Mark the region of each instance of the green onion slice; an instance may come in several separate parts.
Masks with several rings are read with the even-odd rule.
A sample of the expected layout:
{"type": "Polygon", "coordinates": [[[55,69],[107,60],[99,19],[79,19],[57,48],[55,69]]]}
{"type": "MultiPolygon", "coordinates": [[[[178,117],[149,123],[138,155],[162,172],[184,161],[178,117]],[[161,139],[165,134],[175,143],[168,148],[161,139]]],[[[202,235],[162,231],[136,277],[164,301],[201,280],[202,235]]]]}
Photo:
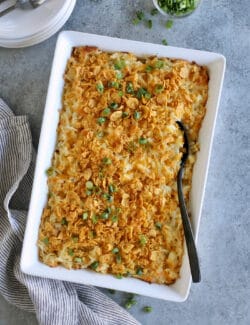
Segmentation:
{"type": "Polygon", "coordinates": [[[45,237],[43,240],[44,244],[47,245],[49,244],[49,240],[48,237],[45,237]]]}
{"type": "Polygon", "coordinates": [[[102,163],[105,165],[111,165],[112,164],[112,160],[110,158],[106,157],[105,156],[102,160],[102,163]]]}
{"type": "Polygon", "coordinates": [[[163,45],[167,46],[168,44],[167,40],[165,39],[163,39],[162,42],[163,45]]]}
{"type": "Polygon", "coordinates": [[[82,258],[78,257],[75,257],[74,260],[76,263],[82,263],[82,258]]]}
{"type": "Polygon", "coordinates": [[[144,145],[148,143],[148,139],[147,139],[143,137],[139,138],[139,144],[144,145]]]}
{"type": "Polygon", "coordinates": [[[135,121],[136,120],[139,120],[141,116],[141,113],[137,111],[135,111],[133,116],[134,116],[135,121]]]}
{"type": "Polygon", "coordinates": [[[109,103],[109,107],[114,110],[116,110],[119,106],[117,103],[113,102],[110,104],[109,103]]]}
{"type": "Polygon", "coordinates": [[[140,276],[141,275],[143,275],[143,269],[140,267],[138,267],[136,271],[136,274],[140,276]]]}
{"type": "Polygon", "coordinates": [[[150,306],[145,306],[144,308],[143,306],[143,311],[147,313],[153,312],[151,311],[154,309],[150,306]]]}
{"type": "Polygon", "coordinates": [[[153,24],[151,19],[146,21],[146,25],[150,30],[152,28],[153,24]]]}
{"type": "Polygon", "coordinates": [[[128,82],[126,86],[126,92],[129,94],[133,94],[134,92],[134,90],[132,82],[128,82]]]}
{"type": "Polygon", "coordinates": [[[68,222],[66,218],[64,217],[61,221],[61,225],[63,225],[67,226],[68,224],[68,222]]]}
{"type": "Polygon", "coordinates": [[[89,266],[94,270],[96,270],[99,264],[99,263],[100,262],[96,261],[94,262],[89,266]]]}
{"type": "Polygon", "coordinates": [[[167,20],[165,24],[165,27],[168,29],[172,28],[173,24],[173,20],[167,20]]]}
{"type": "Polygon", "coordinates": [[[108,108],[105,108],[102,112],[103,117],[104,116],[108,116],[111,112],[110,108],[106,107],[108,108]]]}
{"type": "Polygon", "coordinates": [[[100,125],[104,124],[106,120],[106,118],[104,117],[100,117],[97,119],[97,123],[100,125]]]}
{"type": "Polygon", "coordinates": [[[85,220],[89,219],[88,218],[88,212],[84,212],[82,215],[82,219],[85,220]]]}
{"type": "Polygon", "coordinates": [[[87,181],[85,184],[86,188],[89,190],[93,190],[94,186],[94,185],[92,181],[87,181]]]}
{"type": "Polygon", "coordinates": [[[97,91],[102,94],[104,90],[104,87],[102,83],[98,83],[96,86],[97,91]]]}

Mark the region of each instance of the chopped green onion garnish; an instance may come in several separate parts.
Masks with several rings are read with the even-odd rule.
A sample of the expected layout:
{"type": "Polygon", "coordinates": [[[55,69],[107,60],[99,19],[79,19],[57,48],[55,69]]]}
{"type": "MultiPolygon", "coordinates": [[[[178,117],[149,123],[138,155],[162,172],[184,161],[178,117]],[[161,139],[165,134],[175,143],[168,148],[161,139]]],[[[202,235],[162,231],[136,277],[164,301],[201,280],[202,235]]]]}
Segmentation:
{"type": "Polygon", "coordinates": [[[118,94],[121,98],[123,95],[123,91],[119,91],[118,94]]]}
{"type": "Polygon", "coordinates": [[[46,175],[49,176],[53,175],[54,170],[53,167],[49,167],[46,171],[46,175]]]}
{"type": "Polygon", "coordinates": [[[108,116],[109,115],[111,111],[110,108],[106,107],[108,108],[105,108],[102,112],[103,117],[104,116],[108,116]]]}
{"type": "Polygon", "coordinates": [[[119,70],[123,69],[126,65],[125,60],[123,59],[119,60],[121,61],[116,61],[114,64],[114,66],[115,70],[119,70]]]}
{"type": "Polygon", "coordinates": [[[100,117],[97,119],[97,123],[100,125],[104,124],[106,120],[106,118],[104,117],[100,117]]]}
{"type": "Polygon", "coordinates": [[[114,193],[116,190],[115,186],[112,184],[111,184],[108,186],[109,190],[110,193],[114,193]]]}
{"type": "Polygon", "coordinates": [[[119,253],[119,249],[120,248],[116,247],[114,249],[113,247],[112,253],[115,254],[119,253]]]}
{"type": "Polygon", "coordinates": [[[68,254],[71,256],[75,255],[74,254],[74,250],[70,248],[68,250],[68,254]]]}
{"type": "Polygon", "coordinates": [[[173,24],[173,20],[168,20],[167,22],[166,20],[165,27],[168,29],[172,28],[173,24]]]}
{"type": "Polygon", "coordinates": [[[96,135],[98,138],[102,138],[104,136],[104,132],[102,131],[100,131],[96,133],[96,135]]]}
{"type": "Polygon", "coordinates": [[[130,293],[130,295],[129,299],[134,299],[135,295],[134,293],[130,293]]]}
{"type": "Polygon", "coordinates": [[[101,219],[106,220],[109,218],[109,213],[107,212],[103,212],[101,215],[101,219]]]}
{"type": "Polygon", "coordinates": [[[108,207],[105,209],[105,213],[106,212],[110,214],[111,213],[111,209],[112,208],[108,207]]]}
{"type": "Polygon", "coordinates": [[[102,170],[100,171],[99,171],[98,175],[99,179],[103,179],[104,178],[104,174],[102,170]]]}
{"type": "Polygon", "coordinates": [[[144,308],[143,306],[143,311],[147,313],[153,312],[151,311],[153,310],[151,306],[145,306],[144,308]]]}
{"type": "Polygon", "coordinates": [[[88,190],[88,188],[85,193],[86,193],[87,196],[89,196],[93,194],[92,190],[88,190]]]}
{"type": "Polygon", "coordinates": [[[113,102],[108,106],[112,109],[115,110],[120,106],[117,104],[118,103],[113,102]]]}
{"type": "Polygon", "coordinates": [[[82,263],[82,258],[78,257],[75,257],[74,260],[76,263],[82,263]]]}
{"type": "Polygon", "coordinates": [[[113,202],[113,196],[108,193],[104,193],[103,196],[103,198],[107,200],[109,202],[113,202]]]}
{"type": "Polygon", "coordinates": [[[163,39],[162,42],[163,45],[167,46],[168,44],[166,39],[163,39]]]}
{"type": "Polygon", "coordinates": [[[128,143],[128,145],[127,150],[131,153],[133,153],[137,148],[136,144],[132,141],[128,143]]]}
{"type": "Polygon", "coordinates": [[[156,66],[154,67],[160,69],[164,67],[164,61],[160,60],[156,61],[156,62],[154,66],[156,66]]]}
{"type": "Polygon", "coordinates": [[[112,222],[114,222],[114,223],[118,221],[118,216],[117,217],[116,215],[112,216],[112,220],[111,218],[112,222]]]}
{"type": "Polygon", "coordinates": [[[133,19],[132,22],[134,25],[138,25],[140,21],[137,17],[133,19]]]}
{"type": "Polygon", "coordinates": [[[125,308],[128,309],[130,309],[133,305],[137,304],[137,301],[134,299],[129,299],[125,304],[125,308]]]}
{"type": "Polygon", "coordinates": [[[131,274],[128,270],[124,275],[124,277],[130,277],[131,275],[131,274]]]}
{"type": "Polygon", "coordinates": [[[121,213],[121,208],[120,207],[116,207],[115,209],[117,214],[118,212],[118,214],[121,213]]]}
{"type": "Polygon", "coordinates": [[[145,69],[146,72],[151,72],[154,68],[152,66],[148,65],[147,65],[145,69]]]}
{"type": "Polygon", "coordinates": [[[136,95],[138,99],[142,99],[142,97],[144,97],[148,99],[152,98],[151,97],[151,94],[144,88],[139,88],[137,92],[137,95],[136,95]]]}
{"type": "Polygon", "coordinates": [[[120,84],[116,81],[110,81],[108,84],[109,87],[113,87],[117,89],[121,88],[120,87],[120,84]]]}
{"type": "Polygon", "coordinates": [[[171,15],[180,16],[182,16],[192,12],[195,10],[199,2],[200,1],[194,0],[158,0],[158,3],[161,9],[167,13],[171,15]]]}
{"type": "Polygon", "coordinates": [[[66,225],[67,227],[68,223],[68,222],[66,218],[64,217],[61,221],[61,225],[66,225]]]}
{"type": "Polygon", "coordinates": [[[155,8],[154,7],[151,11],[151,15],[154,16],[158,14],[158,10],[155,8]]]}
{"type": "Polygon", "coordinates": [[[90,190],[93,190],[94,185],[92,181],[87,181],[85,184],[86,188],[90,190]]]}
{"type": "Polygon", "coordinates": [[[97,266],[98,268],[99,263],[100,262],[96,261],[94,262],[89,266],[94,270],[96,270],[97,266]]]}
{"type": "Polygon", "coordinates": [[[140,144],[144,145],[148,143],[148,139],[147,139],[143,137],[142,137],[140,138],[139,139],[139,144],[140,144]]]}
{"type": "Polygon", "coordinates": [[[117,71],[116,74],[116,78],[118,79],[122,79],[123,77],[123,73],[121,71],[117,71]]]}
{"type": "Polygon", "coordinates": [[[128,300],[125,304],[125,308],[128,309],[130,309],[132,306],[131,302],[129,301],[128,300]]]}
{"type": "Polygon", "coordinates": [[[141,113],[137,111],[135,111],[133,116],[134,116],[135,121],[136,120],[139,120],[141,116],[141,113]]]}
{"type": "Polygon", "coordinates": [[[155,92],[159,94],[160,93],[163,91],[163,86],[159,84],[158,83],[155,87],[155,92]]]}
{"type": "Polygon", "coordinates": [[[96,237],[96,232],[94,231],[89,231],[89,237],[93,239],[94,238],[96,237]]]}
{"type": "Polygon", "coordinates": [[[102,83],[98,83],[96,86],[96,88],[99,93],[103,93],[104,89],[104,87],[102,83]]]}
{"type": "Polygon", "coordinates": [[[146,26],[150,29],[151,29],[153,24],[151,19],[146,21],[146,26]]]}
{"type": "Polygon", "coordinates": [[[142,275],[143,273],[143,269],[140,267],[138,267],[136,271],[137,276],[138,275],[142,275]]]}
{"type": "Polygon", "coordinates": [[[155,225],[156,228],[160,230],[162,228],[162,224],[160,222],[156,222],[155,225]]]}
{"type": "Polygon", "coordinates": [[[144,17],[144,13],[142,11],[138,11],[137,10],[136,15],[139,20],[142,20],[144,17]]]}
{"type": "Polygon", "coordinates": [[[111,165],[112,164],[112,160],[110,158],[106,157],[105,156],[102,160],[102,163],[105,165],[111,165]]]}
{"type": "Polygon", "coordinates": [[[83,221],[84,220],[87,220],[88,218],[88,212],[84,212],[82,216],[83,221]]]}
{"type": "Polygon", "coordinates": [[[140,235],[140,244],[142,245],[146,245],[146,244],[148,240],[146,236],[144,235],[140,235]]]}
{"type": "Polygon", "coordinates": [[[122,112],[122,118],[125,118],[129,116],[129,113],[127,112],[122,112]]]}
{"type": "Polygon", "coordinates": [[[92,219],[93,224],[96,224],[98,221],[98,216],[96,215],[94,215],[93,214],[92,219]]]}
{"type": "Polygon", "coordinates": [[[72,238],[73,242],[77,243],[79,239],[77,236],[73,236],[72,238]]]}
{"type": "Polygon", "coordinates": [[[122,279],[122,275],[121,274],[117,274],[115,277],[118,279],[122,279]]]}
{"type": "Polygon", "coordinates": [[[44,244],[47,245],[49,244],[49,240],[48,237],[45,237],[43,240],[44,244]]]}
{"type": "Polygon", "coordinates": [[[134,90],[132,82],[128,82],[126,86],[126,92],[130,94],[133,94],[134,92],[134,90]]]}
{"type": "Polygon", "coordinates": [[[112,289],[108,289],[108,292],[111,294],[115,294],[116,291],[112,289]]]}
{"type": "Polygon", "coordinates": [[[119,265],[120,264],[122,260],[120,255],[117,255],[116,257],[116,261],[119,265]]]}

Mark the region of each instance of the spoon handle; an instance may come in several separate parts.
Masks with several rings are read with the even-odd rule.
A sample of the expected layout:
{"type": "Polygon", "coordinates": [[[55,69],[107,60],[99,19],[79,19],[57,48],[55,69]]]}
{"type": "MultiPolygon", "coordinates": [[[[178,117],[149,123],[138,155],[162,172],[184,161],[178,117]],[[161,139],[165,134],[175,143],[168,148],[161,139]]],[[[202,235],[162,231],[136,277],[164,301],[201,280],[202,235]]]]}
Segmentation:
{"type": "Polygon", "coordinates": [[[178,196],[179,198],[180,208],[182,219],[184,231],[186,242],[189,259],[190,266],[192,278],[193,282],[196,283],[200,282],[201,278],[200,272],[199,261],[195,243],[191,225],[189,217],[184,199],[182,187],[183,168],[181,167],[178,173],[177,178],[178,196]]]}

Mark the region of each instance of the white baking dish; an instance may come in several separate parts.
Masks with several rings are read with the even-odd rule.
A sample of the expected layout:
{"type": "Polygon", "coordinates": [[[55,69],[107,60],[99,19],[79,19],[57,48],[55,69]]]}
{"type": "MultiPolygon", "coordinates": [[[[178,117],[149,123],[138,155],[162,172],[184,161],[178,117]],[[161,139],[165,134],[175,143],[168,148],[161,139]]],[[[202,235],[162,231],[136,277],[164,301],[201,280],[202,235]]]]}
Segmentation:
{"type": "Polygon", "coordinates": [[[206,65],[209,69],[210,80],[209,85],[209,96],[207,106],[207,112],[200,133],[199,141],[201,150],[198,154],[193,173],[193,179],[191,195],[191,204],[192,220],[196,241],[198,233],[204,193],[215,124],[224,76],[225,64],[225,59],[221,54],[172,47],[96,35],[70,31],[65,31],[60,34],[57,41],[50,79],[39,144],[36,167],[25,235],[21,260],[21,268],[23,272],[31,275],[69,281],[136,293],[157,298],[181,302],[187,298],[191,282],[191,278],[186,247],[181,270],[180,279],[174,284],[169,286],[154,284],[149,284],[141,280],[130,278],[117,279],[111,275],[103,275],[90,270],[70,270],[60,267],[52,268],[45,265],[38,260],[38,251],[37,242],[40,220],[47,198],[47,180],[45,172],[50,165],[55,146],[57,124],[62,101],[62,93],[64,84],[63,77],[67,61],[71,54],[72,47],[87,45],[95,46],[108,51],[130,51],[139,56],[150,55],[155,55],[173,58],[180,58],[206,65]]]}

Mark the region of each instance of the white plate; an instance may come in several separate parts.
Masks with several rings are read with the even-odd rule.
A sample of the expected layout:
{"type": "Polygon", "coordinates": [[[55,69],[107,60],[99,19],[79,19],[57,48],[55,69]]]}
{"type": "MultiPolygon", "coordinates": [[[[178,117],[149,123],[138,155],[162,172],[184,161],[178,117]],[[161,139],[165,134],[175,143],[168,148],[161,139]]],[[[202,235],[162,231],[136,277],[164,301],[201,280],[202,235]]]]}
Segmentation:
{"type": "Polygon", "coordinates": [[[60,34],[58,38],[52,68],[40,138],[33,186],[21,260],[21,267],[24,272],[31,275],[51,278],[92,285],[130,292],[162,299],[183,302],[188,296],[191,282],[191,278],[186,247],[179,279],[175,284],[169,286],[156,284],[149,284],[138,279],[130,278],[117,279],[111,275],[104,275],[88,270],[68,270],[62,267],[51,268],[40,262],[38,256],[37,239],[42,212],[47,200],[47,179],[44,171],[50,166],[56,142],[56,132],[62,100],[62,93],[64,84],[63,77],[67,61],[71,54],[72,47],[84,45],[96,46],[106,51],[130,51],[139,56],[148,55],[157,55],[165,57],[186,59],[208,67],[210,79],[209,86],[209,93],[207,105],[207,112],[202,125],[199,140],[201,149],[197,156],[197,160],[194,168],[191,195],[191,210],[196,241],[198,232],[209,161],[216,118],[224,76],[225,64],[225,58],[219,54],[201,51],[170,47],[160,45],[82,33],[67,31],[60,34]]]}
{"type": "Polygon", "coordinates": [[[75,6],[76,0],[47,0],[42,6],[36,9],[24,10],[16,9],[0,19],[0,46],[14,48],[30,46],[41,42],[52,36],[55,33],[62,27],[70,16],[75,6]]]}

